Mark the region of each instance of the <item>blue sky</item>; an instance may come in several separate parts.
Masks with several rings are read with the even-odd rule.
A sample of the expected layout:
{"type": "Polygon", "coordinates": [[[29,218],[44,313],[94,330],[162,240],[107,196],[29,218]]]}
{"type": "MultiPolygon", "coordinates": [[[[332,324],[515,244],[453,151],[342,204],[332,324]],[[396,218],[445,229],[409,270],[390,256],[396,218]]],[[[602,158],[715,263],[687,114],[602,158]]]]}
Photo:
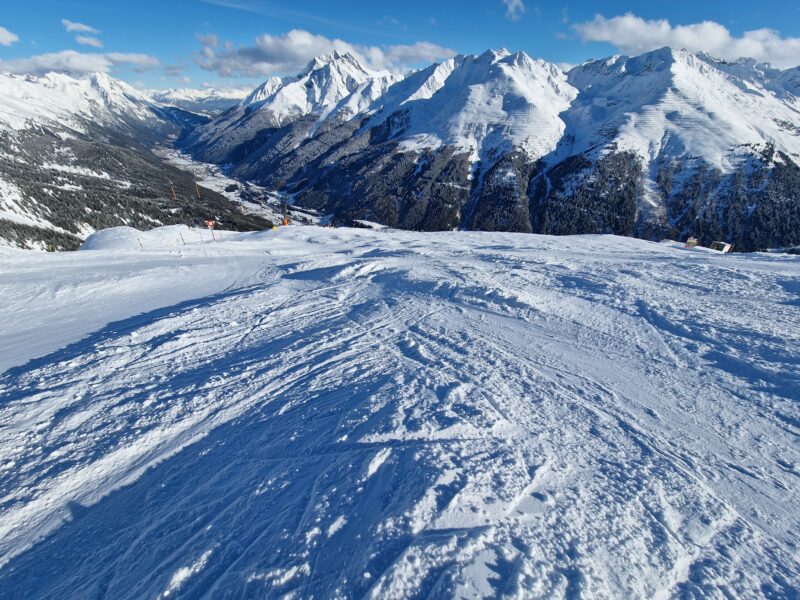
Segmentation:
{"type": "Polygon", "coordinates": [[[559,63],[574,63],[619,52],[636,53],[666,44],[708,51],[728,59],[745,53],[783,67],[800,65],[800,2],[783,0],[635,2],[621,0],[556,2],[525,0],[406,0],[399,2],[338,2],[318,0],[152,0],[126,1],[4,0],[0,15],[0,69],[21,72],[105,70],[136,84],[153,87],[250,85],[270,75],[294,72],[314,54],[336,48],[355,51],[375,68],[405,69],[445,58],[450,52],[479,53],[489,48],[506,47],[559,63]]]}

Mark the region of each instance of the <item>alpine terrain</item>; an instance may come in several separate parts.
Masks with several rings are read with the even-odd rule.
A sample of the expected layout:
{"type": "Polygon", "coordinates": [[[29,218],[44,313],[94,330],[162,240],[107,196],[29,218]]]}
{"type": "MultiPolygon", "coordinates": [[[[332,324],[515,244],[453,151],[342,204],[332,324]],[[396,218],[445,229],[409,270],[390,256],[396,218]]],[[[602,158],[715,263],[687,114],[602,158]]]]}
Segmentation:
{"type": "Polygon", "coordinates": [[[0,260],[0,590],[7,598],[363,598],[573,598],[796,597],[800,589],[800,445],[800,256],[719,253],[614,236],[561,237],[481,232],[421,233],[293,226],[258,234],[227,232],[214,244],[208,232],[175,226],[146,232],[120,227],[95,233],[77,253],[4,252],[0,260]]]}
{"type": "Polygon", "coordinates": [[[74,248],[91,232],[108,225],[154,226],[215,216],[229,228],[263,228],[281,202],[314,211],[339,224],[365,220],[410,230],[491,230],[556,234],[609,233],[655,240],[696,237],[704,244],[726,240],[742,251],[795,247],[800,238],[800,68],[780,70],[746,59],[728,63],[705,54],[666,48],[641,55],[586,62],[567,72],[522,52],[488,51],[479,56],[458,56],[404,75],[368,68],[352,53],[336,51],[313,59],[297,76],[272,77],[254,90],[178,90],[141,92],[104,74],[77,79],[55,73],[41,77],[0,75],[0,180],[5,243],[74,248]],[[166,165],[152,149],[172,147],[202,164],[214,165],[255,193],[222,195],[194,190],[193,178],[166,165]]]}
{"type": "MultiPolygon", "coordinates": [[[[548,599],[800,599],[800,67],[777,69],[763,59],[799,56],[800,41],[768,28],[732,33],[713,21],[681,27],[628,14],[580,23],[559,7],[565,36],[627,53],[568,67],[502,48],[464,56],[432,42],[403,43],[407,25],[395,17],[374,18],[374,2],[354,7],[223,1],[140,3],[67,3],[74,18],[35,26],[30,7],[8,3],[0,27],[0,599],[548,599]],[[690,48],[722,48],[725,57],[657,45],[723,32],[729,37],[690,48]],[[275,29],[294,21],[315,23],[320,32],[275,29]],[[752,48],[758,58],[731,60],[732,48],[752,48]],[[372,46],[376,27],[397,43],[372,46]],[[58,51],[51,29],[78,49],[58,51]],[[149,53],[130,53],[125,46],[145,39],[149,53]],[[195,29],[187,42],[173,32],[182,26],[195,29]],[[349,41],[327,36],[340,29],[353,33],[349,41]],[[159,82],[198,87],[157,90],[159,82]]],[[[498,30],[516,31],[552,13],[521,0],[495,1],[472,11],[498,30]]],[[[436,28],[433,2],[416,21],[436,28]]]]}
{"type": "Polygon", "coordinates": [[[0,74],[0,245],[49,249],[76,249],[92,231],[116,225],[129,225],[144,229],[164,224],[194,224],[208,218],[219,220],[226,228],[247,230],[267,228],[272,223],[258,211],[244,211],[242,205],[219,193],[197,187],[193,176],[168,165],[151,151],[210,118],[158,103],[125,83],[102,73],[80,78],[53,73],[41,77],[0,74]]]}
{"type": "Polygon", "coordinates": [[[371,73],[351,55],[335,53],[314,60],[298,78],[270,79],[238,105],[188,135],[185,148],[201,160],[229,165],[232,174],[290,194],[296,203],[333,214],[338,220],[364,219],[406,229],[445,230],[457,228],[562,234],[579,233],[612,233],[653,239],[697,237],[704,243],[724,239],[742,250],[800,245],[800,69],[778,70],[747,60],[731,63],[666,47],[643,55],[588,62],[564,73],[554,65],[528,57],[524,52],[489,51],[479,56],[460,56],[410,74],[396,83],[384,73],[371,73]]]}

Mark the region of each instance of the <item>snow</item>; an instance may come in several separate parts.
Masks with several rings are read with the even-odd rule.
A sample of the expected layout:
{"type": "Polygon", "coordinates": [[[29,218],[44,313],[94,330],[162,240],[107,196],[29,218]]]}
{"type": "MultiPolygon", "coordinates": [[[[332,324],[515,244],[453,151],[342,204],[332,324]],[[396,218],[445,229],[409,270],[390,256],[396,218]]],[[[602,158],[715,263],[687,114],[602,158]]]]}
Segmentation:
{"type": "Polygon", "coordinates": [[[743,154],[753,152],[749,145],[763,149],[767,143],[800,160],[800,139],[794,130],[783,125],[796,122],[798,111],[765,88],[753,77],[742,79],[740,72],[687,51],[665,48],[635,57],[616,56],[611,59],[586,63],[569,72],[569,82],[581,91],[568,111],[562,114],[570,140],[560,148],[559,158],[597,148],[603,152],[611,148],[636,152],[648,165],[663,155],[673,159],[699,157],[722,172],[729,172],[738,165],[743,154]]]}
{"type": "Polygon", "coordinates": [[[232,596],[363,597],[585,596],[590,597],[758,596],[791,597],[800,587],[799,535],[800,425],[800,258],[775,254],[727,255],[611,236],[564,237],[458,232],[435,234],[378,230],[290,227],[264,233],[225,234],[225,242],[176,244],[185,229],[171,227],[144,233],[121,229],[91,235],[81,253],[0,253],[0,458],[0,587],[7,596],[87,597],[232,596]]]}
{"type": "MultiPolygon", "coordinates": [[[[173,225],[160,227],[147,231],[140,231],[127,226],[109,228],[99,231],[88,237],[82,245],[80,250],[122,250],[175,248],[189,244],[214,242],[215,238],[209,229],[191,228],[184,225],[173,225]]],[[[224,232],[215,231],[215,236],[219,237],[220,232],[224,236],[224,232]]],[[[230,236],[233,232],[227,232],[230,236]]]]}
{"type": "Polygon", "coordinates": [[[43,76],[17,75],[0,72],[0,129],[13,130],[24,129],[34,124],[45,124],[58,125],[83,132],[88,121],[98,121],[102,123],[117,123],[121,119],[132,119],[146,121],[154,118],[149,99],[129,85],[102,73],[96,73],[79,78],[57,73],[49,73],[43,76]]]}
{"type": "Polygon", "coordinates": [[[208,550],[201,555],[191,566],[186,567],[182,567],[176,571],[169,583],[168,587],[160,596],[160,598],[167,598],[178,592],[189,579],[198,573],[204,568],[212,554],[214,550],[208,550]]]}
{"type": "Polygon", "coordinates": [[[391,455],[391,448],[386,447],[378,451],[375,456],[369,464],[367,469],[366,478],[367,479],[371,478],[375,474],[391,455]]]}
{"type": "Polygon", "coordinates": [[[42,168],[59,172],[72,174],[101,179],[110,180],[111,178],[109,174],[105,172],[100,172],[94,171],[86,167],[70,165],[64,165],[52,163],[43,163],[42,168]]]}
{"type": "Polygon", "coordinates": [[[398,111],[408,111],[408,122],[392,134],[403,152],[446,145],[471,154],[473,161],[515,148],[525,151],[532,159],[540,158],[555,148],[564,131],[564,124],[558,115],[568,107],[578,91],[568,84],[562,71],[546,61],[533,59],[523,52],[512,54],[506,50],[487,52],[479,56],[458,56],[413,74],[391,88],[373,104],[372,126],[398,111]]]}
{"type": "Polygon", "coordinates": [[[149,90],[145,93],[154,103],[177,107],[185,110],[212,115],[223,111],[239,103],[250,94],[251,90],[242,88],[219,89],[211,87],[199,89],[186,88],[163,90],[149,90]]]}
{"type": "Polygon", "coordinates": [[[340,515],[328,528],[326,535],[329,538],[333,537],[333,536],[347,524],[347,519],[340,515]]]}
{"type": "Polygon", "coordinates": [[[222,153],[250,140],[261,130],[285,126],[300,118],[311,115],[319,122],[334,118],[346,120],[367,110],[372,102],[381,96],[398,77],[387,71],[374,71],[363,65],[350,53],[333,52],[313,59],[301,73],[296,76],[280,78],[272,77],[254,90],[236,106],[199,130],[198,140],[222,153]]]}
{"type": "Polygon", "coordinates": [[[3,316],[30,310],[26,318],[12,321],[7,318],[0,325],[0,337],[3,341],[0,357],[0,371],[44,355],[57,348],[78,340],[110,322],[222,291],[243,275],[248,259],[231,257],[229,261],[205,257],[202,252],[213,244],[210,231],[171,225],[144,233],[128,228],[115,228],[98,232],[83,244],[87,250],[102,243],[106,251],[99,253],[94,252],[37,254],[26,252],[0,253],[0,295],[3,299],[3,316]],[[181,237],[196,245],[197,252],[191,257],[178,254],[181,237]],[[155,251],[148,256],[131,261],[128,254],[108,251],[113,250],[155,251]],[[54,272],[64,269],[69,275],[63,278],[54,277],[54,272]],[[68,297],[70,302],[59,302],[68,297]]]}

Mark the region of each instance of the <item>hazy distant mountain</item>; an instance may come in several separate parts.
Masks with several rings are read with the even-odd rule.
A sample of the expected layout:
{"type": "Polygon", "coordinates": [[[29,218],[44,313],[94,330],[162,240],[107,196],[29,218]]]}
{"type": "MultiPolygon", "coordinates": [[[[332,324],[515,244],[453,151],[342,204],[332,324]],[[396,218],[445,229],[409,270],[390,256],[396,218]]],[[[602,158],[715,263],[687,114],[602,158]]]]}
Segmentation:
{"type": "Polygon", "coordinates": [[[202,89],[182,88],[181,89],[159,90],[148,91],[148,96],[155,102],[162,105],[173,106],[184,110],[212,116],[219,114],[239,103],[250,94],[250,89],[241,88],[225,89],[206,88],[202,89]]]}

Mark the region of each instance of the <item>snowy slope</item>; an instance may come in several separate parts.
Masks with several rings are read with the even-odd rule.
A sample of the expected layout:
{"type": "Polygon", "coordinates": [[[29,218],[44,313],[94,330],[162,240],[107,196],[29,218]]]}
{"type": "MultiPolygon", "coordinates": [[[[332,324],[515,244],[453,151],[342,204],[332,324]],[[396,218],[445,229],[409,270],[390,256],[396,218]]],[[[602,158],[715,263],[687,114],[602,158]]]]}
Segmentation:
{"type": "Polygon", "coordinates": [[[134,231],[113,231],[94,239],[92,251],[46,255],[17,252],[0,254],[0,332],[19,344],[0,346],[5,371],[0,381],[0,588],[8,597],[173,597],[177,595],[335,597],[794,597],[800,587],[798,540],[800,385],[800,270],[797,256],[726,255],[610,236],[559,238],[524,235],[280,228],[277,233],[243,234],[220,243],[179,245],[174,229],[152,233],[141,250],[134,231]]]}
{"type": "Polygon", "coordinates": [[[397,121],[401,124],[389,135],[401,142],[401,149],[437,148],[446,145],[471,153],[474,160],[514,149],[521,150],[533,158],[538,158],[553,150],[563,134],[564,124],[558,114],[568,108],[577,91],[567,83],[564,74],[554,65],[542,60],[534,60],[523,52],[511,53],[506,50],[484,52],[481,56],[459,56],[411,75],[404,81],[394,86],[376,104],[383,109],[372,118],[375,125],[397,111],[408,111],[408,116],[397,121]]]}
{"type": "Polygon", "coordinates": [[[145,95],[127,84],[100,72],[79,78],[57,73],[50,73],[43,76],[17,75],[0,72],[0,129],[17,130],[26,128],[32,125],[61,126],[78,131],[85,132],[89,120],[100,125],[112,125],[130,121],[151,121],[155,118],[151,108],[151,102],[145,95]]]}
{"type": "Polygon", "coordinates": [[[763,149],[768,142],[800,163],[800,138],[797,134],[798,112],[780,98],[761,86],[767,82],[748,76],[742,80],[740,69],[721,70],[722,65],[683,50],[664,48],[635,57],[619,56],[580,65],[569,72],[569,82],[581,91],[569,111],[564,114],[568,136],[559,153],[561,157],[593,150],[633,151],[648,163],[662,157],[673,158],[698,157],[725,173],[756,148],[763,149]]]}
{"type": "Polygon", "coordinates": [[[740,79],[757,85],[773,93],[778,97],[796,106],[800,95],[800,66],[787,69],[777,69],[768,64],[759,62],[750,58],[741,58],[735,61],[726,61],[712,56],[706,53],[701,53],[697,56],[715,67],[740,79]]]}
{"type": "Polygon", "coordinates": [[[348,53],[333,52],[313,59],[302,72],[295,76],[281,78],[272,77],[250,93],[244,100],[198,131],[194,143],[205,148],[205,152],[212,156],[227,156],[228,152],[253,139],[261,131],[286,126],[303,117],[311,116],[317,121],[328,119],[346,120],[367,109],[371,103],[383,93],[390,84],[396,80],[396,76],[387,71],[374,71],[361,64],[355,57],[348,53]]]}

